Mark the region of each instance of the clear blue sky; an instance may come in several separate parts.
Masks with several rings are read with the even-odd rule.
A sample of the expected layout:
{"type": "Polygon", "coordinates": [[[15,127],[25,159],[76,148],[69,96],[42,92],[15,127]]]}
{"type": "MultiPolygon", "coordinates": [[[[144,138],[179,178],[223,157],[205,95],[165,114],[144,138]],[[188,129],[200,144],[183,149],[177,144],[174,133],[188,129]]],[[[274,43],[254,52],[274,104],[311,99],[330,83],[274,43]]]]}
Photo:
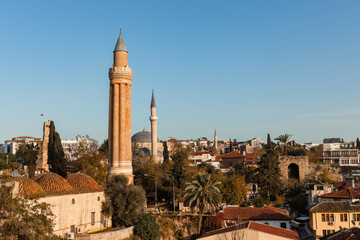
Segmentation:
{"type": "Polygon", "coordinates": [[[158,128],[159,138],[165,140],[170,136],[182,139],[205,137],[212,139],[216,127],[219,139],[235,138],[242,141],[256,136],[265,138],[268,132],[274,137],[284,133],[293,133],[295,140],[302,142],[321,142],[324,137],[340,137],[350,141],[360,137],[360,97],[360,1],[268,1],[184,1],[88,1],[1,1],[0,3],[0,73],[1,93],[0,142],[19,135],[42,136],[42,112],[46,119],[54,120],[57,129],[63,139],[73,138],[78,134],[87,134],[101,142],[107,137],[108,111],[108,69],[112,64],[112,54],[121,26],[129,55],[129,66],[133,68],[132,101],[132,132],[136,133],[144,127],[150,129],[149,121],[151,90],[155,89],[157,109],[159,119],[158,128]]]}

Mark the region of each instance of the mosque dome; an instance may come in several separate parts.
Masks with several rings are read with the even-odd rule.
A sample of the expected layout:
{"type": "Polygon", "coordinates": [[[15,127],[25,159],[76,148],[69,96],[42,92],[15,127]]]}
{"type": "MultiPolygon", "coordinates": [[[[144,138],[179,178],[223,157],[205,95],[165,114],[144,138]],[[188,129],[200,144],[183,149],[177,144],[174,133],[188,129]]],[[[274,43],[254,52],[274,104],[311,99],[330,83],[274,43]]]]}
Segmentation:
{"type": "Polygon", "coordinates": [[[88,191],[102,191],[101,187],[98,185],[94,179],[87,175],[82,173],[75,173],[67,176],[66,179],[69,183],[75,190],[88,191]]]}
{"type": "MultiPolygon", "coordinates": [[[[133,135],[131,139],[133,143],[142,143],[146,142],[151,143],[151,132],[145,130],[145,128],[144,127],[143,131],[137,133],[133,135]]],[[[157,138],[157,142],[160,142],[159,138],[158,140],[157,138]]]]}
{"type": "Polygon", "coordinates": [[[58,192],[69,192],[74,190],[72,186],[62,177],[57,174],[50,172],[49,173],[41,174],[41,175],[34,178],[36,182],[40,185],[45,192],[57,193],[58,192]]]}
{"type": "Polygon", "coordinates": [[[33,180],[23,176],[16,176],[12,178],[19,183],[19,194],[24,195],[22,196],[29,197],[38,196],[44,194],[44,192],[40,185],[33,180]]]}

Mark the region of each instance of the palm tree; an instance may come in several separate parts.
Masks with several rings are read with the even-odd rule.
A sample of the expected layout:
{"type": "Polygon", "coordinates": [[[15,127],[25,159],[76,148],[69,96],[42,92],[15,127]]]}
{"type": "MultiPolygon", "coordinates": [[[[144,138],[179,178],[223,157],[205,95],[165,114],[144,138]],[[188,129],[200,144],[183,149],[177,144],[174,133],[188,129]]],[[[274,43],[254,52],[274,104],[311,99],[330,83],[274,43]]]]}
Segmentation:
{"type": "Polygon", "coordinates": [[[287,154],[287,145],[289,141],[293,135],[291,134],[284,134],[280,135],[276,138],[274,139],[279,141],[283,144],[282,148],[283,146],[283,151],[286,156],[287,154]]]}
{"type": "Polygon", "coordinates": [[[221,201],[221,195],[220,191],[218,187],[222,182],[215,182],[211,175],[207,173],[198,173],[191,182],[187,182],[185,190],[186,191],[185,198],[185,205],[190,207],[193,211],[196,209],[199,213],[199,217],[198,234],[201,234],[202,217],[205,212],[214,212],[217,208],[221,201]]]}
{"type": "Polygon", "coordinates": [[[29,169],[29,178],[31,178],[35,176],[36,164],[37,158],[39,151],[38,147],[32,143],[30,144],[26,144],[25,146],[24,153],[25,159],[29,169]]]}

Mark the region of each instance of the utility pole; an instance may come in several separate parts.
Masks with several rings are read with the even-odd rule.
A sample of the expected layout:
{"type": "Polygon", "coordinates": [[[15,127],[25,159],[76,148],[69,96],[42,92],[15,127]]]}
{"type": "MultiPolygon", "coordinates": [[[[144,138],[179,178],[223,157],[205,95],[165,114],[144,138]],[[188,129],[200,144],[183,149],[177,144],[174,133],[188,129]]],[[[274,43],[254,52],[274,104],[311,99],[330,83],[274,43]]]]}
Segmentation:
{"type": "Polygon", "coordinates": [[[144,176],[148,176],[156,178],[155,179],[155,206],[154,204],[155,210],[155,219],[157,216],[157,209],[156,205],[157,201],[157,176],[146,174],[144,174],[144,176]]]}
{"type": "Polygon", "coordinates": [[[166,174],[167,176],[171,176],[173,181],[172,180],[173,186],[173,212],[175,212],[175,197],[174,182],[174,176],[170,174],[166,174]]]}

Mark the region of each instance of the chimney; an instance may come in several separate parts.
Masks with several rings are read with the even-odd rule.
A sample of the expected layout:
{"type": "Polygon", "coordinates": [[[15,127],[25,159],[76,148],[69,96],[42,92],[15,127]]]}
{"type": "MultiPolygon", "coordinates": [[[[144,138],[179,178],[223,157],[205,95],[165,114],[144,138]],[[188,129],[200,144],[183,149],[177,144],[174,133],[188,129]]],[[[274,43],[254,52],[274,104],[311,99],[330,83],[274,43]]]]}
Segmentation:
{"type": "Polygon", "coordinates": [[[351,179],[351,188],[355,188],[355,180],[353,179],[351,179]]]}

